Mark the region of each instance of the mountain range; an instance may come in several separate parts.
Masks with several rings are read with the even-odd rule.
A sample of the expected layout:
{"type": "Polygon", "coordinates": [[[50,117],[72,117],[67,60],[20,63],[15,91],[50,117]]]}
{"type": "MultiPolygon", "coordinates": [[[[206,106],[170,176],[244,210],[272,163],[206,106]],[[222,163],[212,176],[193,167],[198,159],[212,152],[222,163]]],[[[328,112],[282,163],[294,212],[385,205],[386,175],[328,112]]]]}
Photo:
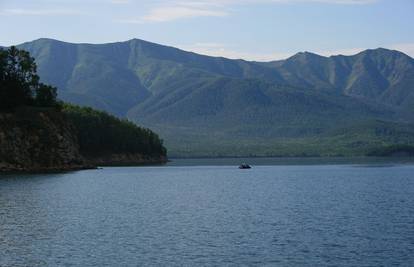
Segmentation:
{"type": "Polygon", "coordinates": [[[287,59],[269,62],[255,62],[206,56],[136,39],[123,42],[103,44],[77,44],[48,39],[40,39],[22,44],[17,47],[28,50],[36,60],[39,74],[43,81],[58,87],[59,98],[80,105],[91,106],[131,120],[156,131],[164,138],[170,156],[273,156],[362,155],[375,147],[396,144],[414,144],[414,59],[401,52],[381,48],[364,51],[352,56],[337,56],[325,57],[307,52],[301,52],[287,59]]]}

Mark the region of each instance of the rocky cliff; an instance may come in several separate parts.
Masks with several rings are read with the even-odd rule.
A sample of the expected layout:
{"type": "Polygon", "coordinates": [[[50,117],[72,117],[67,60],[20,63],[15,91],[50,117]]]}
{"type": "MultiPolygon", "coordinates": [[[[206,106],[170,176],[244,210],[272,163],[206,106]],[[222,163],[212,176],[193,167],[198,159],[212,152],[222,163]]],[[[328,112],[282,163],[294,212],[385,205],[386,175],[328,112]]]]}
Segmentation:
{"type": "Polygon", "coordinates": [[[0,172],[44,172],[65,171],[90,168],[94,168],[97,166],[121,166],[132,165],[161,164],[167,161],[166,156],[150,156],[137,153],[97,153],[92,156],[82,155],[79,145],[78,134],[79,130],[64,113],[52,108],[22,107],[12,112],[0,112],[0,172]]]}
{"type": "Polygon", "coordinates": [[[65,119],[63,114],[52,109],[32,108],[20,108],[12,113],[0,113],[0,172],[35,172],[58,171],[81,169],[89,167],[79,152],[79,148],[78,141],[73,126],[69,123],[65,119]]]}

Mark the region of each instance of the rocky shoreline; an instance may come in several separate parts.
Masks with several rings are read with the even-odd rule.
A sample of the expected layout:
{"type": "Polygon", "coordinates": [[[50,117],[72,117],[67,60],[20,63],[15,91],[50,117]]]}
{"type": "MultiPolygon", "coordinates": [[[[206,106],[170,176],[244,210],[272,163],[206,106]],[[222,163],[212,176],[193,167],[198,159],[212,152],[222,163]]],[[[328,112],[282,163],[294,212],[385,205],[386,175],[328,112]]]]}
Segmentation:
{"type": "Polygon", "coordinates": [[[97,169],[97,167],[95,166],[82,165],[74,166],[62,166],[40,167],[36,167],[28,168],[0,163],[0,174],[12,174],[19,173],[17,174],[24,173],[30,174],[51,173],[57,173],[74,171],[90,169],[97,169]]]}
{"type": "Polygon", "coordinates": [[[99,156],[91,157],[86,157],[86,162],[92,165],[97,166],[132,166],[153,165],[159,165],[164,164],[168,161],[166,157],[154,157],[144,156],[140,154],[112,154],[108,155],[99,156]]]}
{"type": "Polygon", "coordinates": [[[29,174],[52,173],[57,173],[75,171],[91,169],[98,169],[98,167],[133,166],[161,165],[168,163],[167,158],[163,157],[159,158],[143,157],[142,155],[118,154],[113,155],[109,155],[102,157],[90,159],[85,159],[83,164],[72,164],[57,166],[26,166],[19,164],[13,164],[5,162],[0,162],[0,174],[4,174],[25,173],[29,174]]]}
{"type": "Polygon", "coordinates": [[[61,113],[48,110],[21,109],[13,113],[0,113],[0,173],[39,173],[62,172],[73,171],[87,169],[95,169],[99,166],[123,166],[157,164],[162,164],[167,162],[166,157],[158,157],[144,156],[140,154],[112,154],[92,156],[85,156],[80,153],[78,142],[73,125],[67,122],[61,113]]]}

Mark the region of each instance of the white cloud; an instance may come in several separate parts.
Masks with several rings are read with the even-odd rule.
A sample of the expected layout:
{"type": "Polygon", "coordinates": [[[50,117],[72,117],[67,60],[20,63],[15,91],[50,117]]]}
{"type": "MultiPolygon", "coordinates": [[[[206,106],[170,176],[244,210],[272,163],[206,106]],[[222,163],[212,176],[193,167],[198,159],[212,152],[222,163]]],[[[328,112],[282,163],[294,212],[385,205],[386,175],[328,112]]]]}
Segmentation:
{"type": "Polygon", "coordinates": [[[233,59],[241,59],[255,61],[270,61],[287,58],[293,54],[291,53],[276,52],[274,53],[261,53],[241,51],[233,46],[225,44],[215,43],[197,43],[190,45],[179,45],[178,47],[184,50],[189,51],[200,54],[219,57],[223,57],[233,59]]]}
{"type": "Polygon", "coordinates": [[[147,14],[141,17],[137,18],[117,20],[118,22],[127,23],[136,23],[159,22],[164,22],[171,21],[179,19],[185,19],[197,17],[223,17],[229,14],[225,11],[221,10],[217,8],[217,4],[213,2],[209,3],[202,1],[184,1],[180,2],[176,2],[173,4],[165,5],[161,5],[151,9],[147,14]]]}
{"type": "MultiPolygon", "coordinates": [[[[194,5],[210,5],[223,6],[234,5],[257,4],[284,4],[305,3],[320,3],[324,4],[347,5],[358,5],[371,4],[376,2],[379,0],[182,0],[180,1],[175,1],[175,3],[194,5]]],[[[173,1],[165,1],[165,3],[170,3],[173,1]]]]}
{"type": "MultiPolygon", "coordinates": [[[[285,4],[294,3],[312,3],[335,4],[346,5],[365,4],[369,4],[377,2],[379,0],[173,0],[175,1],[167,0],[162,0],[157,2],[166,5],[175,5],[173,4],[187,5],[196,6],[194,5],[205,6],[210,6],[214,5],[219,6],[233,5],[248,4],[252,4],[281,3],[287,3],[285,4]]],[[[118,1],[114,0],[112,1],[118,1]]]]}
{"type": "MultiPolygon", "coordinates": [[[[302,3],[313,3],[336,4],[348,4],[346,5],[354,4],[368,4],[376,2],[378,0],[177,0],[171,1],[161,0],[156,2],[156,6],[149,10],[147,14],[138,18],[134,18],[117,20],[118,22],[129,23],[163,22],[166,22],[181,19],[185,19],[199,17],[222,17],[230,15],[229,8],[232,6],[239,5],[262,4],[279,4],[302,3]]],[[[130,3],[130,0],[110,0],[114,3],[130,3]]]]}
{"type": "MultiPolygon", "coordinates": [[[[313,2],[316,3],[335,4],[343,4],[347,5],[362,4],[370,4],[378,1],[376,0],[263,0],[263,2],[269,2],[278,3],[276,2],[283,3],[309,3],[313,2]]],[[[249,1],[252,2],[254,1],[249,1]]]]}
{"type": "Polygon", "coordinates": [[[350,55],[354,55],[365,50],[367,48],[345,48],[343,49],[322,50],[316,51],[314,53],[324,56],[343,55],[347,56],[350,55]]]}
{"type": "Polygon", "coordinates": [[[128,0],[110,0],[110,3],[115,4],[127,4],[131,2],[128,0]]]}
{"type": "MultiPolygon", "coordinates": [[[[225,44],[217,43],[197,43],[190,45],[178,45],[178,47],[184,50],[194,52],[200,54],[212,56],[216,56],[228,58],[233,59],[242,59],[252,61],[262,61],[262,62],[286,59],[287,58],[295,54],[297,52],[274,52],[266,53],[250,52],[238,50],[235,46],[225,44]]],[[[348,56],[357,54],[367,49],[368,48],[344,48],[342,49],[318,50],[312,52],[320,55],[330,57],[328,56],[343,55],[348,56]]],[[[414,43],[401,43],[399,44],[393,44],[383,47],[390,49],[398,50],[414,58],[414,43]]]]}
{"type": "Polygon", "coordinates": [[[142,18],[143,21],[154,22],[162,22],[174,20],[178,19],[198,17],[221,17],[229,15],[227,12],[208,8],[197,8],[189,6],[171,6],[169,7],[161,7],[151,10],[151,12],[142,18]]]}

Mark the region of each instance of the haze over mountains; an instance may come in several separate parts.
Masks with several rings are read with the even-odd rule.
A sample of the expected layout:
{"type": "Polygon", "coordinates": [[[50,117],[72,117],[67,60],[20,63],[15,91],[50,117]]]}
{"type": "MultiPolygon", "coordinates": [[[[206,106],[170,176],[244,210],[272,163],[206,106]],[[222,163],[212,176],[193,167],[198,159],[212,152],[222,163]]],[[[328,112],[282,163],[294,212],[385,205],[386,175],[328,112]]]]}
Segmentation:
{"type": "Polygon", "coordinates": [[[121,117],[126,117],[140,124],[155,130],[164,138],[171,155],[215,156],[224,155],[360,155],[374,147],[390,144],[414,144],[414,59],[400,52],[384,49],[367,50],[353,56],[338,56],[324,57],[306,52],[297,54],[285,60],[270,62],[252,62],[205,56],[136,39],[124,42],[105,44],[74,44],[48,39],[40,39],[17,46],[28,51],[35,57],[40,75],[44,81],[58,87],[60,96],[63,100],[102,109],[121,117]]]}

